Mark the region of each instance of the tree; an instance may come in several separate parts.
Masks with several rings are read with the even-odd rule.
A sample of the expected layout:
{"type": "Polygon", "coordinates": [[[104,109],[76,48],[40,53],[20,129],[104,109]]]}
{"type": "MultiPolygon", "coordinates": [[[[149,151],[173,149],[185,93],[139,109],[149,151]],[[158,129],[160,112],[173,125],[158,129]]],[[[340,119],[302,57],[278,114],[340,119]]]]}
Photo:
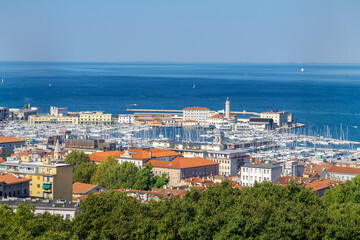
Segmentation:
{"type": "Polygon", "coordinates": [[[80,164],[78,164],[76,169],[73,173],[73,181],[75,182],[88,183],[88,185],[91,181],[91,177],[95,174],[97,166],[98,165],[93,164],[89,162],[84,162],[80,164]]]}
{"type": "Polygon", "coordinates": [[[154,185],[156,183],[156,179],[152,171],[152,167],[151,164],[147,164],[137,172],[136,177],[136,181],[133,187],[134,189],[143,190],[151,190],[151,189],[154,185]]]}
{"type": "Polygon", "coordinates": [[[115,118],[118,118],[119,116],[119,114],[117,114],[116,113],[115,118]]]}
{"type": "Polygon", "coordinates": [[[28,105],[29,104],[25,104],[22,109],[28,109],[29,108],[28,105]]]}
{"type": "Polygon", "coordinates": [[[156,181],[154,185],[152,186],[155,188],[161,188],[165,185],[168,184],[169,180],[169,179],[166,174],[167,173],[163,173],[161,176],[157,176],[156,179],[156,181]]]}
{"type": "Polygon", "coordinates": [[[119,188],[120,168],[120,166],[118,162],[114,157],[110,156],[108,156],[99,164],[94,174],[91,179],[91,183],[100,185],[106,188],[113,189],[119,188]]]}
{"type": "Polygon", "coordinates": [[[85,163],[90,163],[90,159],[89,155],[84,153],[85,152],[79,151],[73,151],[67,155],[65,159],[65,163],[73,165],[73,171],[75,171],[77,167],[78,168],[80,164],[85,163]]]}

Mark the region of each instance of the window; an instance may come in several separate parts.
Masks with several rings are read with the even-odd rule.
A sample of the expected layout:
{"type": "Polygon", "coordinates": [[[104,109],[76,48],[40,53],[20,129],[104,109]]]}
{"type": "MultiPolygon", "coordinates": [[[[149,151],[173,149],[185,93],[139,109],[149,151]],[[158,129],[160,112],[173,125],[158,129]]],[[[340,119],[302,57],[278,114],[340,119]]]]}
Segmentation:
{"type": "Polygon", "coordinates": [[[37,188],[40,188],[40,184],[37,184],[37,188]]]}
{"type": "Polygon", "coordinates": [[[40,192],[37,192],[37,196],[40,196],[40,192]]]}

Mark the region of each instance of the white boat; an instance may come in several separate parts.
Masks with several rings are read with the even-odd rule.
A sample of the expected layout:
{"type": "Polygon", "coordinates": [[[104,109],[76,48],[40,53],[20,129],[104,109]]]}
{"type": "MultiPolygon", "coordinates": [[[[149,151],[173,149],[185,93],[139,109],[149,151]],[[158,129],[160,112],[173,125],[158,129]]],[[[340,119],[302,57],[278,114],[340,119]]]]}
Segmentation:
{"type": "Polygon", "coordinates": [[[303,75],[304,72],[304,68],[301,68],[301,72],[303,75]]]}

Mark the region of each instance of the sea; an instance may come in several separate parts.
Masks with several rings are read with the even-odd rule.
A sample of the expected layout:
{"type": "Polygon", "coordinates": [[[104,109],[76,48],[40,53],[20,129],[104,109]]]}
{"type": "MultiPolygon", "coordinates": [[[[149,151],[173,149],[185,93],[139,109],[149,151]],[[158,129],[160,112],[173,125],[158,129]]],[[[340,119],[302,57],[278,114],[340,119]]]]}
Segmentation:
{"type": "Polygon", "coordinates": [[[257,112],[272,110],[282,110],[294,113],[294,121],[306,124],[306,129],[300,130],[307,134],[360,141],[360,65],[322,64],[255,64],[233,63],[70,63],[36,62],[0,62],[0,106],[15,108],[20,108],[27,104],[38,107],[43,114],[49,111],[50,106],[67,107],[69,111],[88,111],[98,110],[113,114],[126,113],[126,109],[182,109],[186,107],[207,107],[213,110],[223,110],[225,106],[225,101],[228,97],[231,102],[231,110],[257,112]]]}

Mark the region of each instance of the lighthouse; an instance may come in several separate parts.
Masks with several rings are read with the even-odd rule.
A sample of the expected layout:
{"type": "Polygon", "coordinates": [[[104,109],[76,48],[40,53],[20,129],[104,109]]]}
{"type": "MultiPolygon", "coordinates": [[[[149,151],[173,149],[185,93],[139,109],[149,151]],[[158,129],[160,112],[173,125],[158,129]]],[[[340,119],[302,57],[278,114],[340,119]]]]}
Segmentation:
{"type": "Polygon", "coordinates": [[[225,108],[225,118],[229,120],[230,120],[230,102],[229,98],[226,99],[225,108]]]}

